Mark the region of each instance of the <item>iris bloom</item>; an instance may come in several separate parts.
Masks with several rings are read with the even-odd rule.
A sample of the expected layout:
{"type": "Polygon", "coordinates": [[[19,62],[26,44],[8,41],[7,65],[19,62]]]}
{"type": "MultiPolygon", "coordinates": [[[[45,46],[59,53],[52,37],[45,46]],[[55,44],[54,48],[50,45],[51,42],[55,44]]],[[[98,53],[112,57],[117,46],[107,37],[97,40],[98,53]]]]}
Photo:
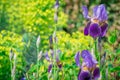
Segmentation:
{"type": "Polygon", "coordinates": [[[76,53],[75,58],[76,65],[80,67],[80,71],[78,75],[78,80],[90,80],[94,79],[95,80],[99,78],[100,76],[100,71],[98,66],[98,62],[94,59],[88,50],[83,50],[81,53],[81,55],[80,54],[80,52],[76,53]],[[81,56],[82,57],[83,61],[81,66],[80,64],[80,59],[79,61],[80,57],[81,56]]]}
{"type": "Polygon", "coordinates": [[[88,14],[88,10],[86,6],[82,6],[83,14],[84,18],[88,19],[89,21],[84,30],[84,34],[87,35],[88,35],[88,34],[94,38],[100,37],[98,36],[104,37],[106,33],[108,28],[108,24],[106,22],[108,18],[106,9],[105,8],[104,4],[100,4],[102,5],[96,6],[93,8],[93,15],[91,18],[88,14]]]}
{"type": "MultiPolygon", "coordinates": [[[[53,64],[53,60],[54,52],[55,51],[51,50],[51,56],[48,55],[48,52],[46,52],[45,56],[46,60],[50,63],[48,67],[48,72],[50,73],[52,69],[53,64]]],[[[57,50],[56,59],[56,63],[59,69],[63,68],[62,67],[62,64],[59,59],[58,55],[60,52],[60,50],[57,50]]]]}

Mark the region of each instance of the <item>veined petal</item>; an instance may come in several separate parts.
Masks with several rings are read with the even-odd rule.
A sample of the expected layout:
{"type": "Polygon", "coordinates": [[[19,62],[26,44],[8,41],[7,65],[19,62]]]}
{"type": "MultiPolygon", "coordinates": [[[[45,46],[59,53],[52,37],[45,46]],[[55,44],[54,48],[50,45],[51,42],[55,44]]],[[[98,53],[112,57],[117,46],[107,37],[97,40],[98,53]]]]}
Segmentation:
{"type": "Polygon", "coordinates": [[[97,17],[99,20],[100,21],[106,21],[108,18],[106,8],[105,10],[105,5],[104,4],[100,4],[102,5],[98,6],[97,11],[96,10],[97,17]]]}
{"type": "Polygon", "coordinates": [[[84,60],[83,64],[84,62],[85,64],[88,68],[92,68],[92,67],[96,66],[97,62],[98,63],[92,56],[88,50],[83,50],[81,54],[81,55],[84,60]]]}
{"type": "Polygon", "coordinates": [[[95,6],[93,9],[93,17],[97,17],[97,12],[98,6],[95,6]]]}
{"type": "Polygon", "coordinates": [[[96,67],[93,72],[93,77],[95,80],[99,78],[100,76],[100,69],[97,67],[96,67]]]}
{"type": "Polygon", "coordinates": [[[92,68],[94,64],[92,61],[92,58],[88,57],[87,56],[84,60],[85,65],[89,68],[92,68]]]}
{"type": "Polygon", "coordinates": [[[101,29],[101,37],[104,37],[105,36],[108,29],[108,25],[109,24],[105,23],[100,27],[101,29]]]}
{"type": "Polygon", "coordinates": [[[89,51],[88,50],[84,50],[81,52],[81,56],[83,59],[87,56],[91,57],[92,59],[92,57],[89,51]]]}
{"type": "Polygon", "coordinates": [[[92,57],[92,58],[88,56],[84,58],[84,62],[87,67],[90,68],[95,67],[98,62],[92,57]]]}
{"type": "Polygon", "coordinates": [[[91,76],[89,71],[81,71],[78,75],[78,80],[92,80],[91,76]]]}
{"type": "Polygon", "coordinates": [[[89,19],[90,17],[88,15],[88,10],[86,6],[82,6],[83,14],[84,18],[89,19]]]}
{"type": "Polygon", "coordinates": [[[84,35],[88,35],[89,33],[89,27],[91,23],[92,22],[88,22],[86,27],[84,29],[84,35]]]}
{"type": "Polygon", "coordinates": [[[89,32],[91,37],[92,36],[94,38],[98,38],[96,37],[100,36],[101,30],[98,24],[96,23],[92,23],[90,26],[89,32]]]}
{"type": "Polygon", "coordinates": [[[77,52],[75,56],[75,61],[77,66],[80,67],[80,52],[77,52]]]}

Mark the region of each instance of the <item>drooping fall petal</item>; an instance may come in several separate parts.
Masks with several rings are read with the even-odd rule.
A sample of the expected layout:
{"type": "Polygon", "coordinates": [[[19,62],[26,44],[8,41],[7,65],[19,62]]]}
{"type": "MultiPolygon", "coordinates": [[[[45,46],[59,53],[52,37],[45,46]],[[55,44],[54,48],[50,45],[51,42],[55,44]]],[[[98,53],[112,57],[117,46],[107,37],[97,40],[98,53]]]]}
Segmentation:
{"type": "Polygon", "coordinates": [[[92,36],[94,38],[96,38],[100,36],[101,30],[98,24],[96,23],[92,23],[90,26],[89,32],[91,37],[92,36]]]}
{"type": "Polygon", "coordinates": [[[105,36],[108,29],[108,25],[109,24],[105,23],[100,27],[101,29],[101,37],[104,37],[105,36]]]}
{"type": "Polygon", "coordinates": [[[99,78],[100,76],[100,69],[97,67],[96,67],[93,72],[93,77],[95,80],[99,78]]]}
{"type": "Polygon", "coordinates": [[[91,77],[90,72],[88,71],[81,71],[78,75],[78,80],[92,80],[91,77]]]}

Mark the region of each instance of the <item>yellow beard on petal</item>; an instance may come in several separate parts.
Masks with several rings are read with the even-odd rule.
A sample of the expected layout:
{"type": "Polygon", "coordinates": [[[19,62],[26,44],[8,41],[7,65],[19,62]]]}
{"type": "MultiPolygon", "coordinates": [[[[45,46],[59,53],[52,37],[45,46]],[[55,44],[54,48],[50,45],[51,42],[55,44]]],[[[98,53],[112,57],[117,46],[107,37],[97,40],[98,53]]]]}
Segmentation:
{"type": "Polygon", "coordinates": [[[94,23],[99,23],[99,20],[95,18],[94,18],[90,20],[94,23]]]}
{"type": "Polygon", "coordinates": [[[99,25],[102,26],[108,22],[105,21],[103,22],[99,22],[99,25]]]}
{"type": "Polygon", "coordinates": [[[83,71],[88,71],[88,67],[86,66],[84,66],[83,69],[83,71]]]}

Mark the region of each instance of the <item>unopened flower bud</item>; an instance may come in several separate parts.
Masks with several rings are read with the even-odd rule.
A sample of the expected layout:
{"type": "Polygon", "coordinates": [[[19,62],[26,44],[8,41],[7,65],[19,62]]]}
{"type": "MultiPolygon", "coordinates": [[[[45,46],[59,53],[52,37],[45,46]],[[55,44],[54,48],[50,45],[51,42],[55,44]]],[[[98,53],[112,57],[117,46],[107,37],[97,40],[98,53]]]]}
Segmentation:
{"type": "Polygon", "coordinates": [[[37,39],[36,43],[37,49],[39,47],[40,41],[40,34],[37,39]]]}
{"type": "Polygon", "coordinates": [[[38,55],[38,60],[40,60],[42,56],[42,51],[40,51],[38,55]]]}

